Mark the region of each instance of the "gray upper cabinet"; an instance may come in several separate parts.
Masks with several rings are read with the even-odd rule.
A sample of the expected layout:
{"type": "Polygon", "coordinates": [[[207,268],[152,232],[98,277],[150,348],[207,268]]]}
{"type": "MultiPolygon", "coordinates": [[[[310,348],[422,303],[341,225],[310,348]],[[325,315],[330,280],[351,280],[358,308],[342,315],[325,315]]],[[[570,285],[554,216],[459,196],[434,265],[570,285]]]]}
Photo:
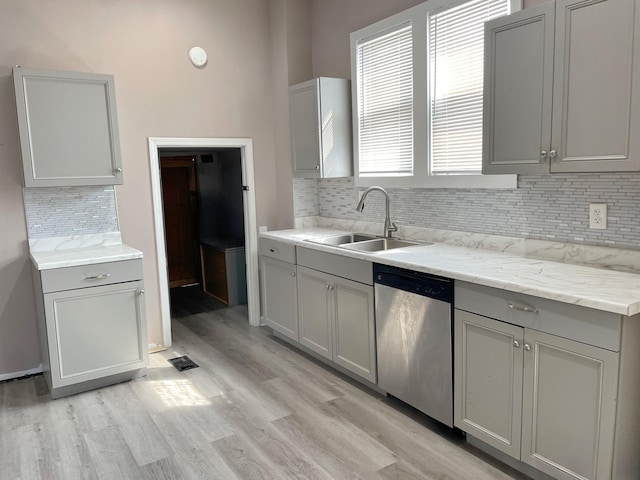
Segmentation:
{"type": "Polygon", "coordinates": [[[636,25],[640,24],[640,13],[636,7],[636,0],[559,0],[488,22],[485,28],[485,96],[483,173],[521,173],[635,171],[640,170],[640,37],[634,35],[636,25]]]}
{"type": "Polygon", "coordinates": [[[115,101],[114,78],[110,75],[38,70],[16,67],[13,71],[25,186],[34,187],[123,184],[123,180],[115,101]]]}
{"type": "Polygon", "coordinates": [[[348,177],[353,174],[351,103],[350,80],[321,77],[289,87],[290,129],[294,177],[315,178],[348,177]]]}

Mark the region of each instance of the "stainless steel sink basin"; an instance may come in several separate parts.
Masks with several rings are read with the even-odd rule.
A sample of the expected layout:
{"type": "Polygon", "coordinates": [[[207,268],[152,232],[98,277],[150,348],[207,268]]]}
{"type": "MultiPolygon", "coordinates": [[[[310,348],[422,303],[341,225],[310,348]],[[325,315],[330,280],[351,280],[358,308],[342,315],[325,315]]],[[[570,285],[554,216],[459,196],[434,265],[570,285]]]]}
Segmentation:
{"type": "Polygon", "coordinates": [[[364,234],[356,233],[347,233],[349,234],[337,235],[308,239],[306,241],[314,243],[325,244],[323,245],[341,246],[345,244],[349,244],[358,242],[367,241],[377,238],[373,235],[364,234]]]}
{"type": "Polygon", "coordinates": [[[407,247],[422,245],[430,245],[430,243],[422,243],[390,238],[377,238],[375,239],[340,245],[342,247],[348,249],[366,252],[375,252],[407,247]]]}

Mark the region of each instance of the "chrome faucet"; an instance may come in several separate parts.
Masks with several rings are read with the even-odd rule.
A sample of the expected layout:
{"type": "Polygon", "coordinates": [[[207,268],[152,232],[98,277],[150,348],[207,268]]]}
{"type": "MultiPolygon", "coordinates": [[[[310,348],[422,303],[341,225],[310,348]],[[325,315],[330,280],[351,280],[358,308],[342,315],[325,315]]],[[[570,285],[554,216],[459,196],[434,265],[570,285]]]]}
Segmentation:
{"type": "Polygon", "coordinates": [[[397,232],[398,228],[395,223],[390,221],[390,201],[389,196],[387,192],[384,188],[377,186],[372,186],[367,189],[363,194],[358,203],[356,207],[356,211],[362,212],[364,208],[364,201],[367,195],[372,191],[378,191],[382,192],[385,196],[385,210],[384,233],[384,237],[388,238],[392,238],[392,233],[397,232]]]}

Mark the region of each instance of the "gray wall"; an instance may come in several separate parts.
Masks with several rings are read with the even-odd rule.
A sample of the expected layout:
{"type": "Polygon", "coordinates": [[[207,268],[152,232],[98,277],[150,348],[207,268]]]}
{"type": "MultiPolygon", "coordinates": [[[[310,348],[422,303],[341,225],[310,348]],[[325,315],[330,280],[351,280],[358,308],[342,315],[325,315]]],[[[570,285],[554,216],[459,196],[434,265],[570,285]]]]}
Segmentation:
{"type": "MultiPolygon", "coordinates": [[[[310,49],[308,40],[289,52],[286,43],[308,35],[308,30],[294,25],[307,25],[307,0],[138,0],[134,2],[85,0],[59,0],[55,2],[0,0],[0,197],[0,375],[35,368],[39,362],[22,187],[22,179],[11,71],[14,66],[114,74],[125,184],[116,188],[119,217],[124,241],[143,251],[149,339],[162,339],[147,137],[240,137],[253,139],[258,224],[273,229],[291,227],[293,213],[288,149],[288,130],[286,98],[290,72],[300,71],[296,65],[289,66],[289,56],[310,49]],[[200,70],[192,66],[188,59],[188,50],[198,44],[209,53],[209,64],[200,70]],[[282,187],[288,176],[288,188],[282,187]],[[284,180],[277,173],[282,168],[284,180]]],[[[309,55],[301,71],[311,73],[309,55]]]]}

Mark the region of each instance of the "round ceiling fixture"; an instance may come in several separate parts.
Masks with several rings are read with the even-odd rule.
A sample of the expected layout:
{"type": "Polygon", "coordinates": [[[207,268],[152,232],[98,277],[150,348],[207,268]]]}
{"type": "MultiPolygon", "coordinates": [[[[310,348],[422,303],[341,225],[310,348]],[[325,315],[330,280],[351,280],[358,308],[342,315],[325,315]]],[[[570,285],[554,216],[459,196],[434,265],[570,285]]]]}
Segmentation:
{"type": "Polygon", "coordinates": [[[197,67],[203,67],[207,62],[207,53],[203,48],[195,46],[189,50],[189,57],[193,65],[197,67]]]}

